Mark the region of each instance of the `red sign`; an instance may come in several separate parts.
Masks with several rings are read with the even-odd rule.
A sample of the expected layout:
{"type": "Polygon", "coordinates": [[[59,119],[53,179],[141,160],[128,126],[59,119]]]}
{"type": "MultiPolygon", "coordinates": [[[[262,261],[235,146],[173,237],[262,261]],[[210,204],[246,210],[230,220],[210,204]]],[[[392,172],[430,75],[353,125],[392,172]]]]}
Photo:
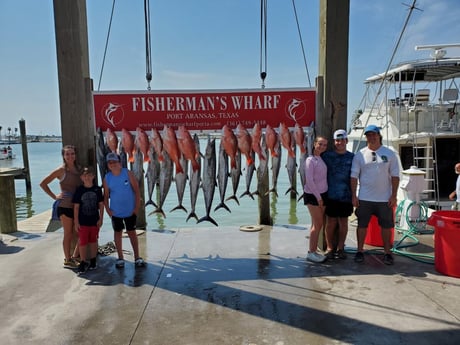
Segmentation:
{"type": "Polygon", "coordinates": [[[269,89],[227,90],[165,91],[93,92],[94,110],[96,127],[104,130],[108,128],[118,131],[124,128],[130,131],[135,131],[137,126],[147,131],[153,128],[160,130],[166,126],[176,128],[183,124],[189,131],[211,131],[220,130],[225,125],[234,128],[240,123],[247,128],[252,128],[257,121],[263,128],[268,124],[276,129],[282,121],[289,127],[294,127],[296,122],[303,126],[309,126],[315,119],[315,89],[269,89]]]}

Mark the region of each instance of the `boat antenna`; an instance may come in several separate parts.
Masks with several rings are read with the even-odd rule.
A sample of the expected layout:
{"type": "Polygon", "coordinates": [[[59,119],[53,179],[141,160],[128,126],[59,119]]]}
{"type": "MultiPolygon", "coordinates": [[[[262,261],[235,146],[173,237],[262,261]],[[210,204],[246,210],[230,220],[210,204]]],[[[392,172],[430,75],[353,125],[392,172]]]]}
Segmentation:
{"type": "Polygon", "coordinates": [[[261,86],[263,90],[265,87],[265,79],[267,75],[267,0],[261,0],[261,10],[260,25],[261,23],[260,32],[260,75],[262,82],[261,86]]]}
{"type": "Polygon", "coordinates": [[[149,0],[144,0],[144,6],[145,28],[145,33],[146,55],[146,74],[147,86],[147,90],[151,90],[150,83],[152,80],[152,67],[151,50],[151,46],[150,23],[150,19],[149,0]]]}
{"type": "MultiPolygon", "coordinates": [[[[387,76],[391,66],[394,58],[398,49],[403,36],[408,24],[409,20],[414,9],[421,10],[415,6],[417,0],[413,0],[412,5],[402,4],[409,7],[409,11],[398,39],[386,69],[382,77],[382,79],[375,97],[370,110],[369,114],[371,114],[375,107],[378,97],[382,90],[387,76]]],[[[367,118],[366,124],[363,126],[366,127],[369,120],[368,116],[367,118]]],[[[360,134],[362,139],[363,133],[360,134]]]]}
{"type": "Polygon", "coordinates": [[[295,17],[296,21],[299,38],[304,62],[307,75],[307,77],[309,84],[310,88],[312,86],[311,82],[308,68],[307,63],[304,46],[303,43],[302,37],[299,24],[297,13],[295,2],[295,0],[292,0],[292,3],[295,17]]]}
{"type": "Polygon", "coordinates": [[[106,55],[108,47],[109,38],[110,36],[111,28],[113,17],[115,4],[115,0],[113,0],[111,14],[110,18],[109,23],[107,34],[104,51],[102,64],[99,78],[97,91],[98,90],[99,92],[100,88],[101,82],[105,63],[106,55]]]}

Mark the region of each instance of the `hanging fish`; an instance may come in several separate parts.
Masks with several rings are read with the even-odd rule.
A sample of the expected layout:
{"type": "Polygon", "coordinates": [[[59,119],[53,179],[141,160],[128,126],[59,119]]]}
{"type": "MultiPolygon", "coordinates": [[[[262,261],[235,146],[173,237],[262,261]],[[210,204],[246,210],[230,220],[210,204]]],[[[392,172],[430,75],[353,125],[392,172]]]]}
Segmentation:
{"type": "Polygon", "coordinates": [[[132,134],[127,130],[123,128],[122,131],[122,136],[121,143],[127,155],[128,161],[128,162],[133,163],[134,163],[134,157],[135,149],[134,138],[132,134]]]}
{"type": "Polygon", "coordinates": [[[292,141],[293,142],[290,130],[289,129],[284,123],[280,123],[279,130],[279,137],[283,147],[288,151],[288,155],[291,157],[295,157],[295,152],[293,149],[292,141]]]}
{"type": "Polygon", "coordinates": [[[254,161],[251,155],[252,147],[252,139],[249,133],[242,124],[238,124],[237,129],[236,138],[237,136],[238,147],[239,151],[246,157],[247,165],[248,166],[254,163],[254,161]]]}
{"type": "Polygon", "coordinates": [[[266,126],[266,130],[265,134],[267,147],[270,151],[270,153],[272,157],[276,155],[276,152],[275,147],[279,141],[278,136],[278,135],[274,129],[268,124],[266,126]]]}
{"type": "Polygon", "coordinates": [[[136,129],[136,133],[135,144],[143,154],[143,162],[148,162],[149,160],[149,156],[148,152],[150,148],[150,144],[148,136],[142,128],[138,127],[136,129]]]}
{"type": "Polygon", "coordinates": [[[231,213],[231,211],[225,203],[225,195],[228,182],[229,173],[228,156],[224,148],[222,140],[219,147],[218,169],[217,178],[217,183],[219,188],[220,202],[215,208],[214,211],[216,211],[221,208],[225,208],[229,212],[231,213]]]}
{"type": "Polygon", "coordinates": [[[259,161],[266,160],[266,158],[261,147],[261,143],[262,131],[259,123],[255,123],[255,124],[252,131],[252,138],[251,136],[252,142],[252,150],[258,155],[259,159],[259,161]]]}
{"type": "MultiPolygon", "coordinates": [[[[256,174],[258,183],[256,184],[258,185],[257,190],[252,194],[255,195],[259,195],[259,189],[260,191],[263,184],[265,175],[268,174],[268,162],[265,158],[265,160],[260,160],[259,166],[257,167],[256,174]]],[[[266,143],[265,137],[266,136],[262,135],[261,142],[261,149],[262,153],[266,156],[268,155],[268,149],[266,143]]],[[[264,185],[264,189],[266,188],[264,185]]]]}
{"type": "Polygon", "coordinates": [[[166,151],[163,153],[164,160],[160,164],[159,187],[159,202],[157,208],[148,215],[156,213],[160,213],[164,218],[167,218],[162,208],[164,204],[165,200],[170,188],[172,182],[173,170],[173,163],[166,151]]]}
{"type": "MultiPolygon", "coordinates": [[[[196,201],[198,197],[198,193],[201,181],[201,158],[199,154],[197,161],[199,165],[199,169],[195,171],[190,166],[190,193],[191,211],[186,220],[188,222],[189,219],[193,217],[198,221],[198,218],[195,212],[196,201]]],[[[200,153],[200,145],[198,135],[194,134],[193,138],[195,147],[197,152],[200,153]]]]}
{"type": "Polygon", "coordinates": [[[153,148],[159,161],[163,161],[163,141],[159,132],[156,128],[152,128],[151,133],[151,142],[150,140],[151,145],[151,149],[153,148]]]}
{"type": "Polygon", "coordinates": [[[181,166],[180,162],[180,158],[181,154],[178,144],[176,135],[174,129],[165,125],[163,131],[162,137],[163,141],[163,147],[165,152],[167,152],[171,160],[174,162],[176,174],[180,173],[184,173],[181,166]]]}
{"type": "Polygon", "coordinates": [[[107,172],[107,168],[106,157],[108,150],[104,141],[104,137],[101,128],[97,128],[96,139],[96,143],[97,141],[96,150],[96,157],[100,175],[101,181],[102,181],[105,176],[107,172]]]}
{"type": "MultiPolygon", "coordinates": [[[[286,169],[287,167],[288,176],[290,184],[290,186],[286,192],[285,195],[289,193],[289,192],[297,194],[299,193],[296,190],[296,166],[297,168],[296,157],[295,153],[294,151],[294,156],[288,155],[287,160],[286,169]]],[[[292,139],[291,141],[291,145],[295,148],[295,143],[292,139]]],[[[292,146],[290,150],[293,150],[292,146]]]]}
{"type": "Polygon", "coordinates": [[[152,200],[153,192],[156,185],[158,183],[160,170],[160,163],[158,159],[157,160],[157,155],[155,151],[151,149],[148,154],[150,159],[145,176],[147,181],[148,197],[147,203],[146,201],[145,206],[152,205],[156,208],[157,207],[156,203],[152,200]]]}
{"type": "Polygon", "coordinates": [[[144,177],[143,162],[143,155],[141,151],[137,148],[135,150],[134,157],[134,161],[133,165],[132,170],[137,180],[139,187],[143,181],[142,181],[144,177]]]}
{"type": "Polygon", "coordinates": [[[107,128],[106,133],[106,142],[108,149],[109,147],[110,152],[114,152],[117,153],[118,145],[118,138],[115,132],[114,132],[109,128],[107,128]]]}
{"type": "MultiPolygon", "coordinates": [[[[182,203],[186,185],[187,177],[186,173],[176,173],[175,177],[174,178],[178,200],[178,205],[171,210],[170,212],[180,209],[186,212],[187,212],[186,208],[184,207],[182,203]]],[[[181,156],[180,161],[181,167],[184,172],[188,170],[188,160],[183,156],[181,156]]]]}
{"type": "Polygon", "coordinates": [[[200,168],[197,159],[199,158],[199,154],[196,150],[194,142],[190,133],[183,125],[178,127],[177,139],[179,148],[185,158],[191,162],[192,168],[194,171],[200,168]]]}
{"type": "MultiPolygon", "coordinates": [[[[241,198],[246,195],[247,195],[253,199],[254,201],[254,198],[250,190],[252,179],[254,172],[256,169],[255,164],[251,164],[251,165],[246,166],[246,180],[245,178],[246,184],[246,188],[245,192],[240,195],[240,199],[241,198]]],[[[255,153],[253,150],[251,153],[251,158],[254,162],[255,158],[255,153]]]]}
{"type": "Polygon", "coordinates": [[[235,163],[236,167],[235,168],[231,168],[230,173],[232,183],[232,187],[233,193],[231,196],[226,199],[226,201],[233,199],[239,206],[239,201],[237,196],[237,192],[239,184],[239,181],[242,174],[241,171],[241,152],[238,150],[235,157],[235,163]]]}
{"type": "Polygon", "coordinates": [[[306,152],[303,154],[302,154],[299,160],[299,169],[298,169],[300,177],[302,189],[303,193],[299,196],[298,201],[302,200],[305,193],[304,191],[304,187],[306,182],[305,165],[306,160],[308,156],[308,153],[306,152]]]}
{"type": "Polygon", "coordinates": [[[207,147],[206,147],[203,166],[203,177],[202,186],[204,197],[206,211],[206,215],[198,220],[197,223],[205,221],[209,221],[216,226],[218,226],[217,222],[210,216],[211,209],[215,190],[216,180],[216,156],[215,139],[208,139],[207,147]]]}
{"type": "Polygon", "coordinates": [[[226,153],[230,159],[230,169],[235,169],[236,167],[236,157],[238,150],[238,143],[237,138],[234,133],[232,129],[228,126],[224,125],[222,129],[222,134],[221,143],[223,146],[226,153]]]}
{"type": "Polygon", "coordinates": [[[297,123],[295,125],[294,135],[295,141],[297,145],[300,149],[301,154],[305,154],[306,153],[305,142],[305,133],[301,125],[297,123]]]}
{"type": "Polygon", "coordinates": [[[272,186],[268,192],[266,193],[274,193],[278,198],[277,187],[277,183],[280,169],[281,165],[282,152],[281,145],[278,141],[274,147],[274,151],[275,155],[272,155],[271,159],[272,181],[272,186]]]}

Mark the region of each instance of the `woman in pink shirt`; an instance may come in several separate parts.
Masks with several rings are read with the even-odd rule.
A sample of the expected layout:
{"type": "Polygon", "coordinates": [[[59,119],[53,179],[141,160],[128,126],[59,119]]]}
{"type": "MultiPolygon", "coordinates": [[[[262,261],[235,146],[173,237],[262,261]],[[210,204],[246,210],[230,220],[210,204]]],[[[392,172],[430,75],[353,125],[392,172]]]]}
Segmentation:
{"type": "Polygon", "coordinates": [[[304,188],[304,204],[307,205],[311,218],[312,224],[310,233],[309,248],[306,260],[317,263],[323,262],[327,259],[325,256],[317,252],[319,233],[322,229],[328,188],[327,181],[327,167],[320,155],[327,149],[327,139],[318,135],[314,141],[313,150],[313,154],[306,159],[305,166],[305,178],[306,182],[304,188]]]}

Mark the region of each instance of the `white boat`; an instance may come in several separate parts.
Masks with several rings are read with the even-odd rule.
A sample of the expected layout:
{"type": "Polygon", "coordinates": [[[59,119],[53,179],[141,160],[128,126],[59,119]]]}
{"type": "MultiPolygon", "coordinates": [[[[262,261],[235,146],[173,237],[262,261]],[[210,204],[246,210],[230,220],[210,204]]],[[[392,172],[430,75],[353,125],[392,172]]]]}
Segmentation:
{"type": "Polygon", "coordinates": [[[3,160],[14,159],[16,155],[13,152],[12,148],[10,146],[6,146],[4,147],[0,147],[0,160],[3,160]]]}
{"type": "Polygon", "coordinates": [[[361,105],[355,112],[348,130],[349,136],[348,150],[355,152],[367,144],[363,131],[366,126],[372,124],[380,127],[384,145],[392,148],[399,154],[403,170],[414,166],[425,172],[426,188],[420,198],[431,207],[436,209],[445,208],[449,203],[448,196],[455,188],[457,176],[454,171],[454,165],[460,161],[460,125],[457,104],[459,97],[460,65],[460,57],[450,57],[447,53],[447,48],[459,48],[460,44],[440,44],[442,45],[417,46],[415,50],[431,50],[431,56],[428,58],[400,63],[389,68],[387,72],[369,77],[365,82],[366,92],[361,105]]]}

